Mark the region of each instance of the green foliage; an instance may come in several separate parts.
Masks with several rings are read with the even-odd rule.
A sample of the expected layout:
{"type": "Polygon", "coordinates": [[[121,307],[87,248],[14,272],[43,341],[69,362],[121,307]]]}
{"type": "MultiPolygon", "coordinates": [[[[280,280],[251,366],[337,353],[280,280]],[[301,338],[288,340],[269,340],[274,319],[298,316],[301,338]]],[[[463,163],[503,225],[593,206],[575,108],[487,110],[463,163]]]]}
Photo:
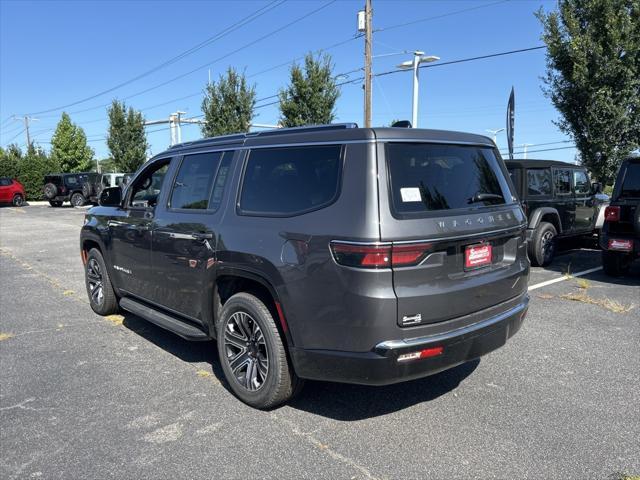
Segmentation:
{"type": "Polygon", "coordinates": [[[52,148],[50,154],[53,160],[59,164],[62,172],[76,172],[89,171],[94,165],[93,158],[94,152],[87,144],[86,136],[82,128],[74,124],[67,113],[63,112],[51,141],[52,148]]]}
{"type": "Polygon", "coordinates": [[[237,133],[248,132],[254,113],[254,108],[256,101],[255,87],[247,85],[245,75],[239,73],[230,67],[227,71],[225,76],[220,75],[218,82],[211,83],[206,86],[202,103],[202,108],[205,122],[202,126],[202,133],[206,137],[237,133]]]}
{"type": "Polygon", "coordinates": [[[580,153],[580,160],[600,182],[611,184],[622,159],[640,145],[640,0],[558,0],[558,10],[547,14],[540,10],[537,14],[544,28],[543,39],[547,46],[547,70],[544,90],[563,117],[556,123],[560,129],[573,138],[580,153]]]}
{"type": "Polygon", "coordinates": [[[6,150],[0,149],[0,176],[7,176],[18,179],[24,186],[27,200],[42,200],[43,196],[44,176],[50,173],[54,173],[59,171],[60,167],[58,163],[47,155],[40,147],[30,146],[25,154],[15,145],[10,145],[6,150]]]}
{"type": "Polygon", "coordinates": [[[290,127],[319,124],[327,124],[332,122],[335,117],[335,105],[340,93],[333,76],[331,58],[328,54],[317,58],[310,53],[305,56],[304,71],[297,64],[292,66],[290,73],[290,85],[279,92],[279,97],[281,117],[281,124],[285,127],[290,127]]]}
{"type": "Polygon", "coordinates": [[[126,172],[135,172],[146,160],[146,154],[148,147],[144,125],[144,119],[140,111],[136,111],[131,107],[127,110],[125,103],[114,99],[111,106],[108,110],[108,115],[110,124],[107,139],[107,143],[111,156],[116,167],[119,171],[126,172]]]}
{"type": "Polygon", "coordinates": [[[0,176],[13,178],[17,178],[19,175],[20,162],[22,159],[22,150],[15,144],[10,144],[5,151],[5,149],[0,148],[0,176]]]}
{"type": "MultiPolygon", "coordinates": [[[[119,171],[117,166],[113,158],[109,157],[104,159],[99,160],[100,168],[101,172],[104,173],[118,173],[119,171]]],[[[129,172],[122,172],[125,173],[131,173],[129,172]]]]}

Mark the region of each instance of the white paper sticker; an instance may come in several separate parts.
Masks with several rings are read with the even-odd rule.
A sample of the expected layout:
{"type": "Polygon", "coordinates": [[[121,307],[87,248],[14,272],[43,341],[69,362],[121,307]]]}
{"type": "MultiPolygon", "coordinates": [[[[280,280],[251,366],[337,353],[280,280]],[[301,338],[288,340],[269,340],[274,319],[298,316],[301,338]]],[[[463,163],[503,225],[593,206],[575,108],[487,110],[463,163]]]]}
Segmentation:
{"type": "Polygon", "coordinates": [[[415,187],[409,188],[400,188],[401,197],[403,202],[422,202],[420,191],[420,189],[415,187]]]}

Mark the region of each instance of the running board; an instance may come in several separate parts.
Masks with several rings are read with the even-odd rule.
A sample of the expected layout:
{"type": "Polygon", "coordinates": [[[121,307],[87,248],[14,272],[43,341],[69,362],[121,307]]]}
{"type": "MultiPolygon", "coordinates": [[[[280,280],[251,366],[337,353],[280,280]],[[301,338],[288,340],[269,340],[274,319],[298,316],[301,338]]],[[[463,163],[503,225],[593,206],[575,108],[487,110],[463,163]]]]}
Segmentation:
{"type": "Polygon", "coordinates": [[[178,318],[159,311],[133,299],[126,297],[119,300],[120,307],[162,328],[172,332],[187,340],[204,341],[210,340],[210,338],[205,332],[198,328],[188,324],[178,318]]]}

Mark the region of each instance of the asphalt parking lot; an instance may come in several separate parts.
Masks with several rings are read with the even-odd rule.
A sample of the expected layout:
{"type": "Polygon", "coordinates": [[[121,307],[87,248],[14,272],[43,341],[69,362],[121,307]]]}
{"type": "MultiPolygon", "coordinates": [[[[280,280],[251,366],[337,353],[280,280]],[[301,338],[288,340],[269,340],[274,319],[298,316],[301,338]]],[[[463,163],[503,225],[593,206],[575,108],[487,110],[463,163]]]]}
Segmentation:
{"type": "Polygon", "coordinates": [[[530,310],[523,328],[506,346],[479,360],[426,379],[382,388],[308,382],[302,394],[290,404],[270,412],[255,411],[234,398],[224,387],[214,342],[190,343],[132,316],[102,318],[92,313],[86,298],[78,241],[84,210],[31,206],[0,209],[0,478],[330,478],[334,479],[455,478],[614,478],[622,473],[640,475],[640,267],[623,279],[610,279],[599,270],[599,251],[566,247],[549,269],[532,269],[530,310]]]}

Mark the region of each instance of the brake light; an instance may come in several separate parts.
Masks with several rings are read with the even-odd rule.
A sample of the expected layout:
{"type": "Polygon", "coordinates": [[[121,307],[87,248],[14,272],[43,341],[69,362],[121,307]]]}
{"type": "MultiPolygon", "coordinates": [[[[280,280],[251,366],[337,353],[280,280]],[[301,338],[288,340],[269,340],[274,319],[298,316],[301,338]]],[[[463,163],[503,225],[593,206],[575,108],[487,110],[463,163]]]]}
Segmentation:
{"type": "Polygon", "coordinates": [[[410,353],[399,355],[397,361],[399,362],[403,362],[433,357],[441,355],[443,353],[444,347],[442,346],[437,346],[410,353]]]}
{"type": "Polygon", "coordinates": [[[331,248],[335,261],[340,265],[363,268],[379,268],[400,267],[416,265],[420,263],[432,248],[432,244],[428,243],[422,243],[395,245],[387,244],[354,244],[332,241],[331,248]]]}
{"type": "Polygon", "coordinates": [[[620,207],[618,206],[607,206],[605,210],[605,221],[614,222],[618,222],[620,219],[620,207]]]}

